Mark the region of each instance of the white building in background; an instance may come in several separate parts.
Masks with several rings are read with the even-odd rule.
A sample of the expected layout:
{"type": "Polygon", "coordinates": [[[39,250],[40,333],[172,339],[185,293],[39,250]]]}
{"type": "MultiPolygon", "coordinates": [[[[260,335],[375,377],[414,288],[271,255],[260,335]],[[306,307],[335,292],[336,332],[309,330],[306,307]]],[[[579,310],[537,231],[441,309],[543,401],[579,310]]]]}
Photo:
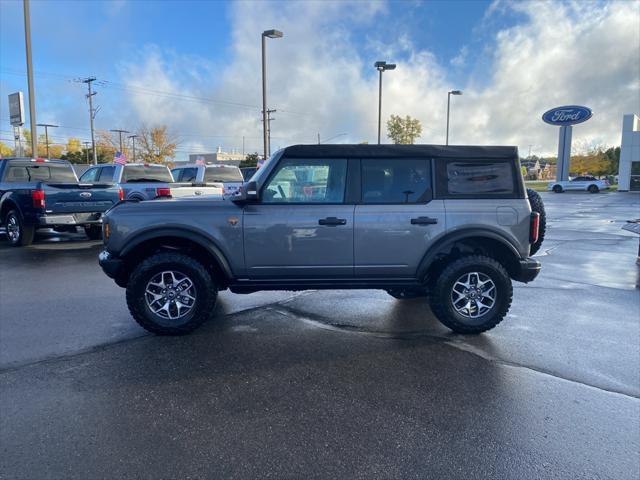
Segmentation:
{"type": "Polygon", "coordinates": [[[619,191],[640,191],[640,119],[637,115],[631,114],[626,114],[623,118],[623,127],[621,145],[619,171],[619,191]]]}
{"type": "Polygon", "coordinates": [[[195,163],[199,158],[203,159],[206,164],[225,164],[238,166],[245,157],[242,153],[230,152],[223,152],[221,147],[218,147],[215,153],[208,153],[190,154],[188,163],[195,163]]]}

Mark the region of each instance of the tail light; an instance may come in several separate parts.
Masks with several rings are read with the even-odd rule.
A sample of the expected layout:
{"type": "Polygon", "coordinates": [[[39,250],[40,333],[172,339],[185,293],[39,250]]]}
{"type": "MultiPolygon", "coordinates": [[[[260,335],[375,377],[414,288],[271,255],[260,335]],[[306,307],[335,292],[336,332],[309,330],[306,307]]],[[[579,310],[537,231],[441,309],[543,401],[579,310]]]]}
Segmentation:
{"type": "Polygon", "coordinates": [[[121,187],[118,192],[119,194],[119,199],[120,201],[124,200],[124,191],[121,187]]]}
{"type": "Polygon", "coordinates": [[[168,187],[160,187],[156,189],[156,193],[157,197],[170,197],[171,195],[171,189],[168,187]]]}
{"type": "Polygon", "coordinates": [[[536,212],[531,213],[530,234],[530,244],[537,242],[539,235],[539,222],[540,214],[536,212]]]}
{"type": "Polygon", "coordinates": [[[46,205],[45,204],[45,192],[42,190],[32,190],[32,195],[33,207],[36,208],[44,209],[46,205]]]}

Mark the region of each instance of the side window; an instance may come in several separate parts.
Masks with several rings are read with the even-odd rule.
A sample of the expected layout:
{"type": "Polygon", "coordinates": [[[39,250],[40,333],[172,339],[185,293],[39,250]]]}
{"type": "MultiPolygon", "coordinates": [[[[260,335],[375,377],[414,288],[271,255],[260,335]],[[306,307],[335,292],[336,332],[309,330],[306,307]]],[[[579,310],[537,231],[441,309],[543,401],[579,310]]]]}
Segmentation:
{"type": "MultiPolygon", "coordinates": [[[[185,168],[180,170],[183,172],[179,181],[182,182],[190,182],[188,183],[196,182],[197,173],[197,169],[195,168],[185,168]]],[[[176,177],[176,181],[178,181],[177,179],[176,177]]]]}
{"type": "Polygon", "coordinates": [[[113,166],[108,166],[100,169],[99,182],[104,183],[108,183],[113,181],[114,171],[115,173],[115,167],[113,166]]]}
{"type": "Polygon", "coordinates": [[[342,203],[344,200],[346,183],[347,163],[346,159],[289,159],[285,158],[280,161],[277,168],[263,188],[261,198],[263,203],[310,203],[321,204],[342,203]]]}
{"type": "Polygon", "coordinates": [[[171,173],[173,177],[175,182],[179,182],[181,181],[180,178],[182,170],[182,168],[175,168],[171,170],[171,173]]]}
{"type": "Polygon", "coordinates": [[[504,160],[473,160],[456,159],[452,160],[437,160],[438,180],[438,193],[447,196],[458,198],[481,195],[489,198],[494,197],[511,198],[517,193],[516,180],[512,161],[504,160]]]}
{"type": "Polygon", "coordinates": [[[97,180],[100,170],[99,168],[92,168],[83,173],[79,180],[82,183],[95,183],[97,180]]]}
{"type": "Polygon", "coordinates": [[[367,204],[392,204],[415,203],[425,203],[432,199],[430,167],[429,159],[410,159],[394,158],[392,159],[365,159],[361,161],[362,168],[361,172],[362,184],[362,203],[367,204]]]}

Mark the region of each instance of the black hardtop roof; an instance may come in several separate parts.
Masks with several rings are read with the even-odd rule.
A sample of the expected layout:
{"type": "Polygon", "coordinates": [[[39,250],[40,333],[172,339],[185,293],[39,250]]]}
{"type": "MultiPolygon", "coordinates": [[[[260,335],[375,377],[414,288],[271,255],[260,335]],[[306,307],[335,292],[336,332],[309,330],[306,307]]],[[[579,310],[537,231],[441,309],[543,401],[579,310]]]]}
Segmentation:
{"type": "Polygon", "coordinates": [[[518,149],[514,146],[455,146],[433,145],[395,145],[343,144],[309,144],[307,145],[294,145],[284,148],[283,156],[298,158],[377,158],[410,157],[447,158],[472,159],[509,159],[518,158],[518,149]]]}

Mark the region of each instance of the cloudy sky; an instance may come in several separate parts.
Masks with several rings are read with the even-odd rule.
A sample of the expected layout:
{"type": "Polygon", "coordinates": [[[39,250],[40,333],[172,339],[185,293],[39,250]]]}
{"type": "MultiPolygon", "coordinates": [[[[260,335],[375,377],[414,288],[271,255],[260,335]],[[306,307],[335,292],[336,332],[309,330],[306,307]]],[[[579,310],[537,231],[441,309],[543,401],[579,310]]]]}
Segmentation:
{"type": "MultiPolygon", "coordinates": [[[[234,2],[121,0],[109,1],[31,1],[33,54],[38,122],[57,123],[53,139],[60,142],[71,136],[89,139],[86,86],[77,79],[96,76],[97,128],[135,130],[140,124],[165,124],[180,138],[179,156],[210,151],[219,146],[228,151],[241,149],[244,135],[246,152],[261,151],[261,121],[260,32],[271,27],[284,31],[284,39],[267,40],[269,108],[276,109],[272,147],[317,142],[317,135],[337,143],[376,142],[378,77],[372,63],[379,59],[398,64],[397,70],[385,73],[383,89],[383,120],[391,114],[410,115],[421,120],[424,131],[419,143],[445,143],[447,90],[462,89],[465,94],[452,98],[450,144],[518,144],[522,154],[556,154],[558,129],[543,123],[540,116],[551,107],[573,103],[593,108],[594,118],[574,128],[574,146],[619,145],[623,113],[640,113],[640,1],[434,1],[374,2],[370,1],[234,2]]],[[[0,140],[11,144],[7,94],[19,90],[27,91],[21,0],[0,0],[0,140]]]]}

